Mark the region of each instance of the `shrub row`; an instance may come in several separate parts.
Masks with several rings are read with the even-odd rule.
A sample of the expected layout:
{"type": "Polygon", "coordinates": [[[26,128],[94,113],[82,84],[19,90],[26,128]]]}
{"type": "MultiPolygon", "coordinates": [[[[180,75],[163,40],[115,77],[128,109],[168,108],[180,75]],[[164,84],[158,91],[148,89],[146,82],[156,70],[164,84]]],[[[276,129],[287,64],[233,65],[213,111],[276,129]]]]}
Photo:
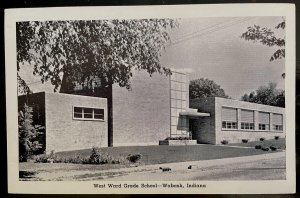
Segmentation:
{"type": "MultiPolygon", "coordinates": [[[[223,140],[222,139],[221,144],[227,144],[230,143],[226,140],[223,140]]],[[[247,139],[242,139],[242,143],[248,143],[249,140],[247,139]]],[[[279,139],[279,136],[275,136],[274,139],[277,140],[279,139]]],[[[266,139],[264,138],[263,137],[258,140],[263,141],[266,139]]]]}
{"type": "MultiPolygon", "coordinates": [[[[98,150],[99,149],[93,148],[89,157],[76,156],[74,157],[58,157],[53,151],[49,154],[45,154],[39,155],[34,157],[35,162],[40,163],[64,163],[85,164],[120,164],[122,160],[118,159],[115,159],[111,156],[107,154],[103,154],[98,150]]],[[[132,155],[128,155],[127,160],[132,163],[135,163],[142,158],[140,154],[134,154],[132,155]]]]}
{"type": "Polygon", "coordinates": [[[192,140],[192,138],[190,137],[168,137],[164,140],[192,140]]]}
{"type": "Polygon", "coordinates": [[[268,150],[276,151],[277,149],[277,147],[273,146],[268,147],[270,148],[266,147],[262,147],[261,145],[257,145],[256,144],[255,149],[260,149],[264,151],[270,151],[268,150]]]}

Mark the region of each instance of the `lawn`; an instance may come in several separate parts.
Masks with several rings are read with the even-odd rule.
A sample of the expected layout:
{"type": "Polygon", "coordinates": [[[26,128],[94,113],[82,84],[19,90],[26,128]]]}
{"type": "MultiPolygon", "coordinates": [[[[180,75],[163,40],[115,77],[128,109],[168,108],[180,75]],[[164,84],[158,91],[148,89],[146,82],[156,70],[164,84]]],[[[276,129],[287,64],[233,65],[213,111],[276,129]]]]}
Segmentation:
{"type": "MultiPolygon", "coordinates": [[[[227,145],[219,145],[221,146],[200,144],[198,145],[176,146],[139,146],[117,147],[99,148],[99,151],[105,155],[107,154],[116,159],[123,159],[122,164],[105,164],[101,165],[81,164],[59,163],[38,163],[30,162],[20,163],[19,170],[19,176],[21,180],[71,180],[78,176],[93,174],[102,170],[110,170],[128,167],[138,165],[144,165],[191,161],[195,161],[226,158],[272,153],[274,151],[264,151],[253,148],[232,147],[227,145]],[[130,164],[126,158],[129,154],[141,154],[141,160],[136,164],[130,164]]],[[[70,158],[79,156],[82,157],[89,157],[92,149],[86,149],[82,150],[78,150],[65,152],[59,152],[55,154],[57,157],[66,158],[70,158]]],[[[107,174],[116,174],[114,173],[108,172],[107,174]]],[[[117,173],[121,175],[125,173],[117,173]]],[[[112,175],[106,175],[110,177],[112,175]]]]}
{"type": "MultiPolygon", "coordinates": [[[[124,159],[130,154],[141,154],[141,158],[138,164],[156,164],[177,162],[192,161],[205,160],[225,158],[245,156],[261,154],[265,154],[266,151],[259,150],[252,148],[240,148],[227,146],[223,146],[207,145],[202,144],[200,145],[174,146],[139,146],[117,147],[99,148],[100,152],[106,155],[107,154],[111,156],[116,159],[124,159]]],[[[64,152],[60,152],[56,153],[57,156],[66,158],[69,157],[74,157],[78,156],[87,157],[91,154],[91,149],[86,149],[84,150],[80,150],[64,152]]]]}
{"type": "Polygon", "coordinates": [[[255,147],[257,145],[261,145],[263,147],[267,147],[274,146],[278,149],[282,149],[285,150],[286,146],[286,142],[285,138],[280,138],[277,140],[273,139],[261,141],[255,141],[244,143],[240,143],[228,144],[231,145],[238,146],[251,147],[255,147]]]}

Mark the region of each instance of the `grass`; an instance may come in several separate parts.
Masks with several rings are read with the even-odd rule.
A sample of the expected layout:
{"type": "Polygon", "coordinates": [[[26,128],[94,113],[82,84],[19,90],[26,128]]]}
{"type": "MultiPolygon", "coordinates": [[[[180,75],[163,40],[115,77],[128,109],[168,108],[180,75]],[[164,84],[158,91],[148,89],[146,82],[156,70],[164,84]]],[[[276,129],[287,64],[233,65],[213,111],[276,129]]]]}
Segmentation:
{"type": "MultiPolygon", "coordinates": [[[[205,145],[188,145],[186,146],[138,146],[118,147],[114,147],[102,148],[98,149],[104,154],[107,154],[111,156],[116,159],[125,158],[130,154],[141,154],[141,159],[139,160],[139,164],[156,164],[178,162],[192,161],[205,160],[225,158],[245,156],[261,154],[266,153],[263,151],[250,148],[240,148],[223,146],[205,145]]],[[[86,157],[90,155],[92,149],[83,149],[85,150],[68,151],[55,153],[59,157],[73,157],[78,156],[86,157]]]]}
{"type": "Polygon", "coordinates": [[[273,139],[261,141],[255,141],[244,143],[240,142],[242,143],[238,143],[228,144],[231,145],[238,146],[251,147],[255,147],[257,145],[261,145],[263,147],[267,147],[274,146],[278,149],[285,149],[286,147],[286,142],[285,138],[280,138],[277,140],[273,139]]]}
{"type": "MultiPolygon", "coordinates": [[[[20,180],[67,180],[71,178],[76,179],[75,177],[81,177],[86,174],[94,174],[101,170],[109,170],[129,167],[133,165],[144,165],[157,164],[177,162],[194,161],[216,159],[235,157],[256,155],[274,152],[275,151],[264,151],[253,148],[249,148],[231,147],[227,145],[220,146],[210,145],[188,145],[186,146],[140,146],[116,147],[100,148],[99,151],[104,154],[108,154],[116,159],[125,159],[130,154],[141,154],[141,158],[137,163],[130,164],[127,159],[127,163],[115,164],[101,164],[103,165],[88,164],[52,163],[41,163],[27,162],[19,164],[19,176],[20,180]]],[[[88,157],[91,153],[91,149],[83,149],[85,150],[80,150],[56,153],[57,156],[66,158],[79,156],[88,157]]]]}

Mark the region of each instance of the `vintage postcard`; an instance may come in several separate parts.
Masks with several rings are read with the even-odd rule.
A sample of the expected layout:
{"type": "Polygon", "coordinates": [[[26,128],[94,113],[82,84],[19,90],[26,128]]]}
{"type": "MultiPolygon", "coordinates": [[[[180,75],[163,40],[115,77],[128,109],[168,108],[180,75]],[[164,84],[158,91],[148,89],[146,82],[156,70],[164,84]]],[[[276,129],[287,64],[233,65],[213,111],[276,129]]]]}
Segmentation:
{"type": "Polygon", "coordinates": [[[295,6],[291,4],[230,4],[224,5],[131,6],[115,7],[82,7],[9,9],[5,10],[5,32],[8,174],[8,193],[69,194],[152,194],[220,194],[291,193],[295,191],[295,6]]]}

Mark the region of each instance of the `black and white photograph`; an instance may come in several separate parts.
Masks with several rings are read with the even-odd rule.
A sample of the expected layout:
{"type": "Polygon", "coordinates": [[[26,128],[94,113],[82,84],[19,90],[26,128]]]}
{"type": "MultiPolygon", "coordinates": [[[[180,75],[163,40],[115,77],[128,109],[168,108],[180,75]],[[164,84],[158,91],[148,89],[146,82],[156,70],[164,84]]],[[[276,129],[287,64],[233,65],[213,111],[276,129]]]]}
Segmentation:
{"type": "MultiPolygon", "coordinates": [[[[9,180],[19,188],[10,187],[15,192],[27,192],[26,186],[50,184],[62,188],[59,192],[124,193],[131,191],[135,193],[208,193],[227,183],[231,187],[218,189],[220,193],[229,192],[243,193],[250,191],[271,193],[270,186],[282,186],[273,192],[292,192],[295,187],[295,150],[293,128],[295,124],[293,103],[289,102],[294,95],[295,51],[293,7],[275,7],[271,14],[263,13],[263,7],[257,7],[257,15],[245,6],[241,7],[244,11],[244,15],[228,5],[221,9],[225,13],[204,14],[214,7],[176,6],[138,7],[108,8],[83,9],[79,14],[77,8],[62,8],[55,12],[51,9],[8,10],[6,20],[6,68],[10,70],[6,74],[8,106],[8,152],[9,180]],[[247,182],[252,182],[262,188],[250,186],[247,182]],[[181,14],[186,9],[191,9],[189,14],[181,14]],[[242,186],[246,182],[239,191],[234,185],[242,186]],[[82,185],[85,190],[77,189],[82,185]]],[[[46,193],[50,191],[34,188],[29,192],[46,193]]]]}

